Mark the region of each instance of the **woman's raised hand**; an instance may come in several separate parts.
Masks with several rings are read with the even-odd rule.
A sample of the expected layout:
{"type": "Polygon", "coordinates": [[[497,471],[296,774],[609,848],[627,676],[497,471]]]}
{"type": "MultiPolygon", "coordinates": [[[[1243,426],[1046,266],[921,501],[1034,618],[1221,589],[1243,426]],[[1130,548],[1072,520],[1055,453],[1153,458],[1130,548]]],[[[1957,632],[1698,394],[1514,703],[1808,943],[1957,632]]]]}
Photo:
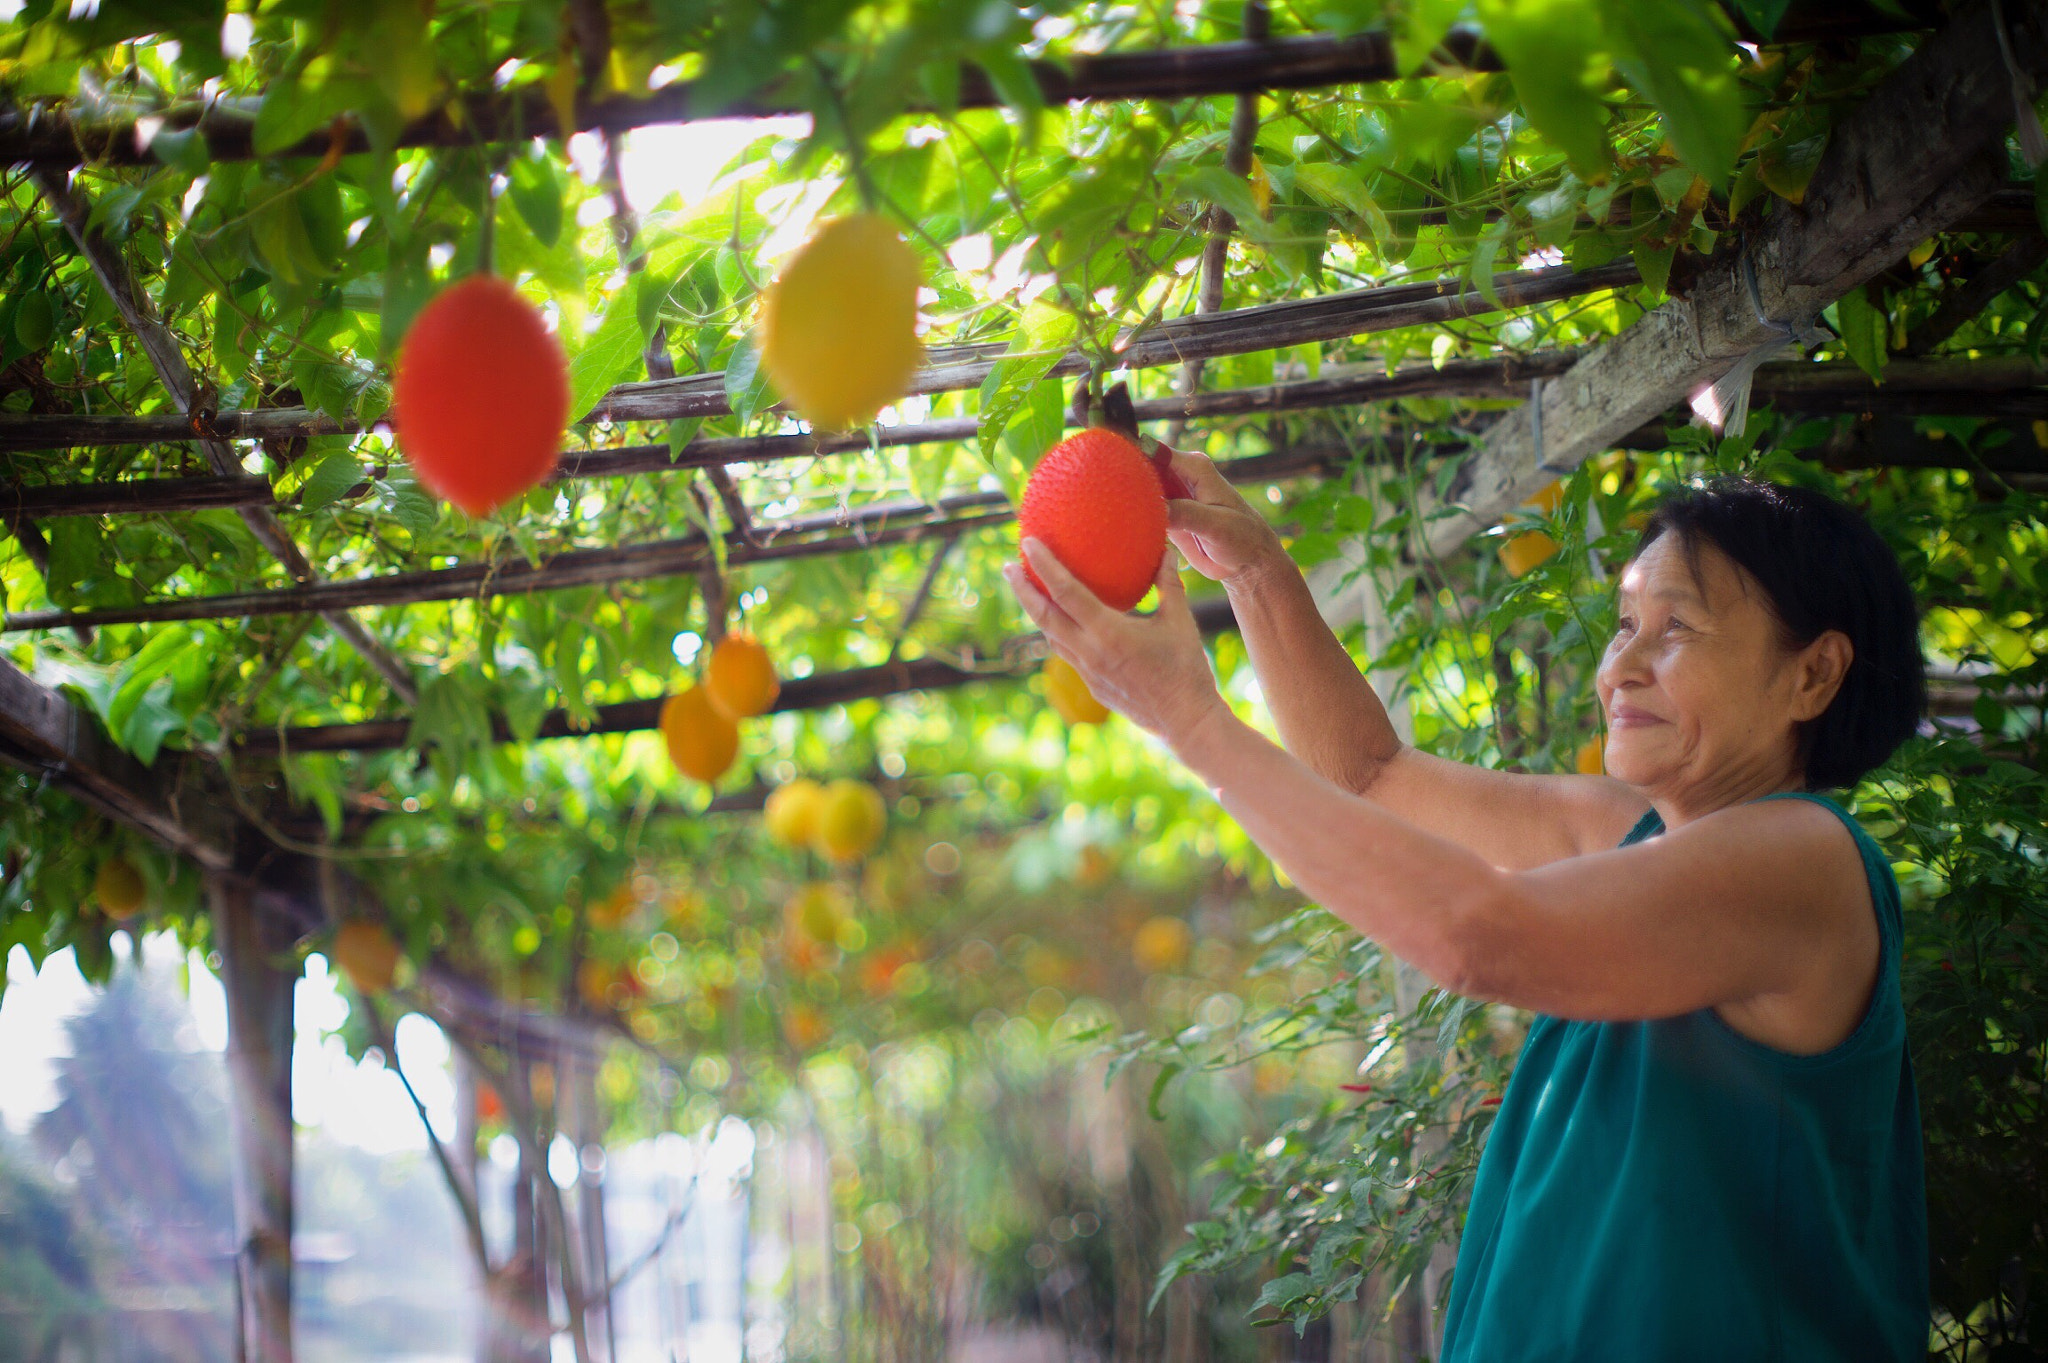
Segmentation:
{"type": "Polygon", "coordinates": [[[1194,569],[1213,580],[1240,587],[1276,565],[1292,566],[1281,539],[1261,515],[1223,477],[1211,460],[1199,454],[1173,451],[1171,464],[1193,491],[1194,499],[1171,499],[1168,503],[1168,536],[1194,569]]]}

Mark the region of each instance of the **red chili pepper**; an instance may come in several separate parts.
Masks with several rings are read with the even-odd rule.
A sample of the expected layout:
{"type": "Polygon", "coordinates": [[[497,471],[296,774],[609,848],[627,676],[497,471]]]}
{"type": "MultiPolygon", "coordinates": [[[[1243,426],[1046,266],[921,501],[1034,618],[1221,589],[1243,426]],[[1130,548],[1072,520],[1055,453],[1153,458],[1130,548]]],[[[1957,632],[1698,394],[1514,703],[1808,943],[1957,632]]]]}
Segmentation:
{"type": "Polygon", "coordinates": [[[1368,1093],[1372,1091],[1372,1084],[1353,1084],[1347,1083],[1338,1085],[1341,1090],[1356,1093],[1368,1093]]]}

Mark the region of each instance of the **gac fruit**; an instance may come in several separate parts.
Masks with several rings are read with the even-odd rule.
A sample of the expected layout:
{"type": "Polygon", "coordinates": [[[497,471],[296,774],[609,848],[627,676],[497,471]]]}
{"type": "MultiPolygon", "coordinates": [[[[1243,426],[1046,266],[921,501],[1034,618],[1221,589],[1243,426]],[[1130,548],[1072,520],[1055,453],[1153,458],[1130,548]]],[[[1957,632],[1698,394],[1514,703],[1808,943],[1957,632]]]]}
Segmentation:
{"type": "Polygon", "coordinates": [[[571,399],[568,363],[558,339],[547,330],[539,310],[503,279],[478,273],[445,288],[424,307],[406,334],[394,370],[392,420],[398,443],[425,487],[473,516],[485,514],[543,481],[557,464],[571,399]]]}
{"type": "MultiPolygon", "coordinates": [[[[1120,611],[1134,607],[1152,586],[1167,546],[1167,505],[1159,471],[1134,442],[1114,431],[1093,427],[1058,443],[1043,457],[1029,478],[1018,514],[1021,536],[1041,540],[1065,567],[1107,605],[1120,611]]],[[[1043,592],[1044,586],[1027,562],[1026,575],[1043,592]]]]}

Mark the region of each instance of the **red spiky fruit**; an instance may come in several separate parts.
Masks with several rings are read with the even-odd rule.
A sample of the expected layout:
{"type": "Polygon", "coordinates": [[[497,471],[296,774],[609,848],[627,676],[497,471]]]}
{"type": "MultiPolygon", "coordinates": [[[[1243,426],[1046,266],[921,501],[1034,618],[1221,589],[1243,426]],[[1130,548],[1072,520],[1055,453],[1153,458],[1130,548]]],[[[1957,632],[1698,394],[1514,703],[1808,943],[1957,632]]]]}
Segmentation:
{"type": "MultiPolygon", "coordinates": [[[[1027,483],[1018,517],[1022,536],[1042,540],[1064,566],[1114,609],[1127,611],[1142,599],[1152,584],[1166,547],[1167,507],[1158,470],[1130,439],[1109,429],[1091,428],[1058,443],[1042,458],[1027,483]]],[[[1027,563],[1026,570],[1035,586],[1044,587],[1027,563]]]]}
{"type": "Polygon", "coordinates": [[[392,419],[398,443],[424,486],[470,514],[483,515],[541,482],[555,468],[568,418],[571,395],[567,361],[558,339],[546,329],[540,311],[503,279],[478,273],[445,288],[424,307],[406,334],[395,364],[392,419]]]}

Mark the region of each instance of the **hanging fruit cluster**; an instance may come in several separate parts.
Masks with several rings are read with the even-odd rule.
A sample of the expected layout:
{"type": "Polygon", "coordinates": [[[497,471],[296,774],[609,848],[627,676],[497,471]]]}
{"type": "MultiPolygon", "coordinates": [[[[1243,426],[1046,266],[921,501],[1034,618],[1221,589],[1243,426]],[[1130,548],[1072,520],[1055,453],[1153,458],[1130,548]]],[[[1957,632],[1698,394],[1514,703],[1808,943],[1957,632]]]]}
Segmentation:
{"type": "Polygon", "coordinates": [[[780,694],[780,682],[765,647],[750,633],[736,632],[725,635],[712,646],[701,681],[667,698],[660,712],[659,724],[672,762],[684,775],[707,784],[715,783],[729,768],[739,752],[739,721],[768,712],[780,694]]]}

